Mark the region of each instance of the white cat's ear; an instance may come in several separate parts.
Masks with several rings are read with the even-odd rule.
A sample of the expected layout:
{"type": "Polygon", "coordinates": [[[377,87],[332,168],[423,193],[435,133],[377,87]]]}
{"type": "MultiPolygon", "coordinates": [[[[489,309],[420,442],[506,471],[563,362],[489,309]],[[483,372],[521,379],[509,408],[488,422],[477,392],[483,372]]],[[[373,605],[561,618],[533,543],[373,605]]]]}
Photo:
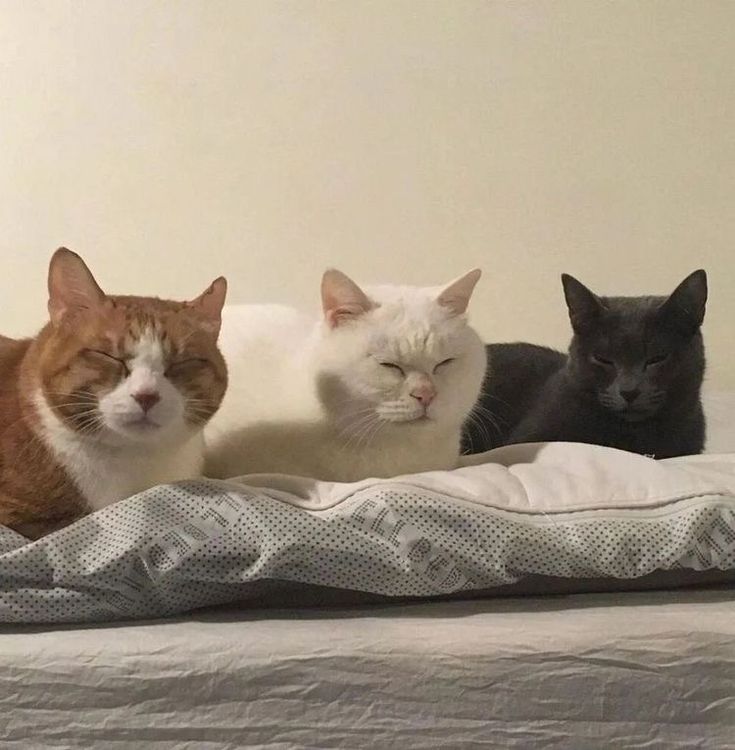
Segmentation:
{"type": "Polygon", "coordinates": [[[596,325],[603,310],[604,306],[599,297],[574,277],[568,274],[562,274],[561,278],[570,319],[573,330],[577,333],[587,332],[596,325]]]}
{"type": "Polygon", "coordinates": [[[461,315],[465,313],[469,304],[470,299],[476,285],[480,278],[482,273],[480,269],[474,269],[453,282],[441,292],[437,300],[439,304],[450,309],[454,315],[461,315]]]}
{"type": "Polygon", "coordinates": [[[106,296],[97,283],[89,269],[79,255],[65,248],[59,248],[51,258],[48,277],[48,289],[49,295],[48,308],[52,324],[57,325],[67,313],[82,310],[89,310],[100,306],[104,303],[106,296]]]}
{"type": "Polygon", "coordinates": [[[328,269],[323,276],[321,286],[322,305],[325,319],[329,326],[333,328],[356,318],[368,312],[375,306],[355,282],[343,273],[335,269],[328,269]]]}
{"type": "Polygon", "coordinates": [[[662,305],[660,311],[661,316],[671,321],[676,327],[685,332],[693,334],[700,328],[704,319],[708,292],[706,271],[700,269],[694,272],[684,279],[662,305]]]}
{"type": "Polygon", "coordinates": [[[197,311],[203,322],[203,327],[209,332],[218,335],[220,330],[222,310],[225,303],[228,285],[225,277],[219,277],[198,297],[187,303],[187,306],[197,311]]]}

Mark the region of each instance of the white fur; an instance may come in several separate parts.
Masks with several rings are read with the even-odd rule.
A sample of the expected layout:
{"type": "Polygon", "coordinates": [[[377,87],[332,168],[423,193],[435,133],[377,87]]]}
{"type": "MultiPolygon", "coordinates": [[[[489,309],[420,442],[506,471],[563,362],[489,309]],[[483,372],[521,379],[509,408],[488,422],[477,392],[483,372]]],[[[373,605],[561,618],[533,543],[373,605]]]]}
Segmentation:
{"type": "Polygon", "coordinates": [[[99,409],[106,428],[98,438],[106,442],[127,445],[130,441],[152,443],[173,437],[185,429],[185,404],[182,395],[165,376],[164,356],[160,341],[148,330],[135,344],[132,357],[127,363],[131,375],[121,381],[117,387],[99,400],[99,409]],[[141,393],[156,393],[161,399],[146,413],[133,397],[141,393]]]}
{"type": "Polygon", "coordinates": [[[367,477],[382,477],[429,470],[454,468],[458,461],[461,427],[478,396],[486,365],[483,343],[464,318],[437,302],[441,289],[378,287],[365,292],[377,306],[334,329],[321,319],[318,323],[292,309],[278,306],[242,306],[225,308],[220,344],[229,368],[229,388],[222,406],[204,433],[208,448],[206,472],[214,477],[226,478],[253,473],[285,473],[338,481],[354,481],[367,477]],[[437,393],[427,409],[410,393],[437,393]],[[380,365],[381,361],[399,365],[405,373],[380,365]],[[455,360],[434,370],[440,362],[450,358],[455,360]]]}
{"type": "Polygon", "coordinates": [[[192,429],[184,420],[185,406],[183,395],[165,378],[163,353],[160,342],[148,331],[136,344],[133,357],[126,363],[131,373],[118,386],[99,400],[99,411],[102,424],[100,430],[90,434],[75,432],[53,413],[39,387],[34,400],[40,417],[43,437],[91,507],[97,509],[159,484],[201,476],[203,466],[203,440],[201,431],[192,429]],[[161,399],[146,413],[133,397],[140,392],[157,393],[161,399]]]}

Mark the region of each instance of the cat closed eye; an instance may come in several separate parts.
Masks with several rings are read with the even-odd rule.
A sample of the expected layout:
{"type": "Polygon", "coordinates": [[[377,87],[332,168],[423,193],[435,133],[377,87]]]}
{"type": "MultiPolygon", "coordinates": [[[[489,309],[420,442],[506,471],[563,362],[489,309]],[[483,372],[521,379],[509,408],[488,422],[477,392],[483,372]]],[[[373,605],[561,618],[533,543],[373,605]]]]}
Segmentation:
{"type": "Polygon", "coordinates": [[[98,361],[108,364],[115,364],[123,369],[125,375],[128,376],[130,373],[129,369],[125,361],[108,353],[101,350],[89,349],[85,349],[82,353],[98,361]]]}
{"type": "Polygon", "coordinates": [[[404,376],[404,370],[398,365],[394,363],[388,362],[378,362],[383,367],[392,370],[404,376]]]}
{"type": "Polygon", "coordinates": [[[613,361],[599,355],[595,354],[596,355],[592,355],[592,361],[597,364],[602,366],[609,367],[614,365],[613,361]]]}
{"type": "Polygon", "coordinates": [[[166,377],[172,376],[181,375],[201,367],[209,366],[209,360],[202,358],[191,358],[175,362],[169,365],[165,372],[166,377]]]}
{"type": "Polygon", "coordinates": [[[433,371],[435,372],[439,369],[455,361],[455,358],[448,358],[440,362],[435,366],[433,371]]]}
{"type": "Polygon", "coordinates": [[[661,354],[648,359],[645,364],[647,367],[655,365],[660,364],[667,360],[669,356],[668,354],[661,354]]]}

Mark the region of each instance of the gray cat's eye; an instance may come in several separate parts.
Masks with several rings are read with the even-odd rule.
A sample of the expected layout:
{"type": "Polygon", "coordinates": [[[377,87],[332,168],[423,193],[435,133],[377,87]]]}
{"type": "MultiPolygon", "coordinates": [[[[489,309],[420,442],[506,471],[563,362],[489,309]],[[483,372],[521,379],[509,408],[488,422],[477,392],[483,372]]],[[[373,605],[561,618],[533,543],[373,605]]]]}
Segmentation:
{"type": "Polygon", "coordinates": [[[613,361],[595,354],[592,357],[593,362],[602,366],[609,367],[614,365],[613,361]]]}
{"type": "Polygon", "coordinates": [[[662,354],[649,358],[645,363],[646,367],[662,363],[668,359],[669,354],[662,354]]]}

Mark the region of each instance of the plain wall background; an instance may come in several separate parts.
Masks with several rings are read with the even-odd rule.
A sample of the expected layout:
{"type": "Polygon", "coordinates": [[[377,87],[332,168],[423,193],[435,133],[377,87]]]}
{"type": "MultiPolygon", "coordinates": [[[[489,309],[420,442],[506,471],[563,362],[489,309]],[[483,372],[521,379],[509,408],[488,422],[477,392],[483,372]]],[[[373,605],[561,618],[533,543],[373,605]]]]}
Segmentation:
{"type": "Polygon", "coordinates": [[[191,298],[221,272],[231,280],[231,301],[278,301],[316,307],[321,270],[332,264],[358,279],[434,285],[479,265],[486,271],[470,312],[480,331],[491,340],[523,339],[564,346],[570,334],[558,275],[567,270],[603,294],[668,293],[691,269],[706,267],[712,293],[705,327],[713,381],[735,385],[732,326],[735,315],[735,2],[704,0],[478,2],[414,0],[270,1],[170,0],[0,0],[0,227],[2,332],[30,335],[44,321],[46,264],[51,251],[62,243],[83,254],[107,291],[191,298]]]}

